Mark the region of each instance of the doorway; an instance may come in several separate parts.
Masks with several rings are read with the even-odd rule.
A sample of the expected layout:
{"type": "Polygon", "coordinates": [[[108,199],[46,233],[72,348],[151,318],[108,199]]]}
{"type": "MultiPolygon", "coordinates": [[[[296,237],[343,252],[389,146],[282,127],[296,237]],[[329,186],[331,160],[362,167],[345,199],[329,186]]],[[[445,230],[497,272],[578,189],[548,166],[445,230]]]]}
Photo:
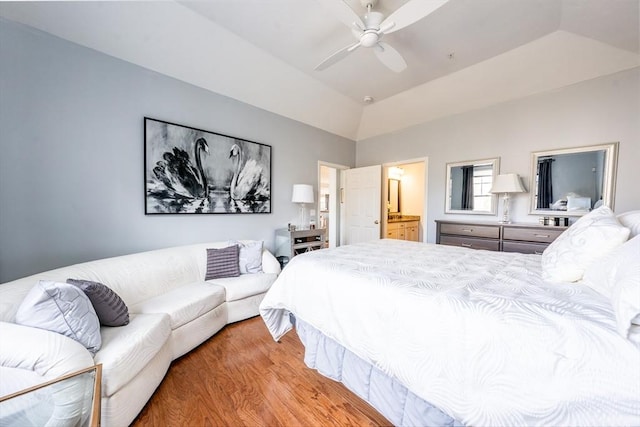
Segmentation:
{"type": "Polygon", "coordinates": [[[316,222],[320,228],[324,228],[328,231],[325,234],[325,247],[335,247],[340,246],[340,228],[341,220],[340,204],[341,172],[342,171],[350,168],[347,166],[318,161],[318,186],[317,190],[318,198],[318,211],[316,217],[316,222]]]}
{"type": "Polygon", "coordinates": [[[383,198],[383,211],[388,213],[383,218],[383,236],[387,236],[388,218],[396,216],[419,216],[419,241],[427,242],[427,197],[428,157],[383,164],[383,181],[388,184],[382,186],[383,198]]]}

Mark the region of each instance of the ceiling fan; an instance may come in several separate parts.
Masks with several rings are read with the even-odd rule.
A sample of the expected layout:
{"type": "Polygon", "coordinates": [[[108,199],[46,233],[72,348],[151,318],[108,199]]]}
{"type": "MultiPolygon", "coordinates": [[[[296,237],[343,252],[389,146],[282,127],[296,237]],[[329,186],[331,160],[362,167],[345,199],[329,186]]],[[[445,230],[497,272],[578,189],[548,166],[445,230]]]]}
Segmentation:
{"type": "Polygon", "coordinates": [[[380,41],[383,36],[408,26],[425,17],[449,0],[410,0],[385,19],[383,14],[372,10],[379,0],[360,0],[361,5],[368,11],[362,18],[343,0],[322,0],[321,3],[326,7],[332,10],[336,17],[352,29],[351,30],[357,41],[339,50],[324,60],[314,68],[318,71],[323,70],[341,60],[360,47],[373,48],[374,52],[379,60],[390,69],[396,72],[401,72],[408,66],[399,52],[387,43],[380,41]]]}

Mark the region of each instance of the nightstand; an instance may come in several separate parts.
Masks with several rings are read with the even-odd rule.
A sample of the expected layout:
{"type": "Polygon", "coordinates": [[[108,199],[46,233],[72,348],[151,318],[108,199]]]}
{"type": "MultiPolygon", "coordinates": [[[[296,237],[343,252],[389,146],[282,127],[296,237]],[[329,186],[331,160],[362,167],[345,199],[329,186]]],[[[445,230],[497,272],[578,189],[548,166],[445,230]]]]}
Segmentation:
{"type": "Polygon", "coordinates": [[[326,229],[319,229],[297,230],[291,231],[285,228],[276,230],[276,244],[275,256],[278,257],[284,256],[290,259],[294,256],[302,253],[324,248],[326,229]]]}

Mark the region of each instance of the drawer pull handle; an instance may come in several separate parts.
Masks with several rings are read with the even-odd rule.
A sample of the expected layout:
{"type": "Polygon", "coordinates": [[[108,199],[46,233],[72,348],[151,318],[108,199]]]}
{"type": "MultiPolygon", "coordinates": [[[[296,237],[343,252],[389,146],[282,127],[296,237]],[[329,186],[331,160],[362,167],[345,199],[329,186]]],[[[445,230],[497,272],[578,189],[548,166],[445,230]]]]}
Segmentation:
{"type": "Polygon", "coordinates": [[[462,248],[463,247],[470,248],[472,247],[472,244],[465,243],[461,243],[462,248]]]}
{"type": "Polygon", "coordinates": [[[549,238],[550,236],[551,235],[535,234],[535,237],[542,238],[549,238]]]}
{"type": "Polygon", "coordinates": [[[543,253],[544,252],[536,251],[533,253],[537,255],[542,255],[543,253]]]}
{"type": "Polygon", "coordinates": [[[462,231],[465,232],[473,232],[473,229],[471,228],[463,228],[462,231]]]}

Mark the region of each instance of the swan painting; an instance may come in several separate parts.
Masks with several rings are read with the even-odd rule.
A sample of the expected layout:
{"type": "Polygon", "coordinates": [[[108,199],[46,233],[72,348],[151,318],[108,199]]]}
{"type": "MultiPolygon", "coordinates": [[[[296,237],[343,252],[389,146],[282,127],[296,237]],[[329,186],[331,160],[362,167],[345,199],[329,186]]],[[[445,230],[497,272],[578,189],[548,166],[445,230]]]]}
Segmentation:
{"type": "Polygon", "coordinates": [[[241,213],[271,213],[271,146],[229,136],[149,118],[145,118],[145,214],[218,214],[241,213]]]}
{"type": "Polygon", "coordinates": [[[238,201],[264,201],[269,199],[269,187],[264,175],[263,167],[257,163],[255,159],[248,159],[245,163],[242,149],[239,145],[235,144],[231,147],[229,157],[235,160],[235,170],[231,181],[229,190],[231,199],[238,201]]]}
{"type": "Polygon", "coordinates": [[[185,211],[193,210],[200,213],[208,202],[209,189],[206,175],[203,170],[201,153],[209,153],[209,148],[207,142],[204,138],[198,138],[195,142],[194,146],[195,168],[186,151],[177,147],[173,147],[172,151],[166,151],[153,169],[153,174],[156,179],[148,185],[148,195],[155,198],[170,209],[175,208],[185,211]]]}

